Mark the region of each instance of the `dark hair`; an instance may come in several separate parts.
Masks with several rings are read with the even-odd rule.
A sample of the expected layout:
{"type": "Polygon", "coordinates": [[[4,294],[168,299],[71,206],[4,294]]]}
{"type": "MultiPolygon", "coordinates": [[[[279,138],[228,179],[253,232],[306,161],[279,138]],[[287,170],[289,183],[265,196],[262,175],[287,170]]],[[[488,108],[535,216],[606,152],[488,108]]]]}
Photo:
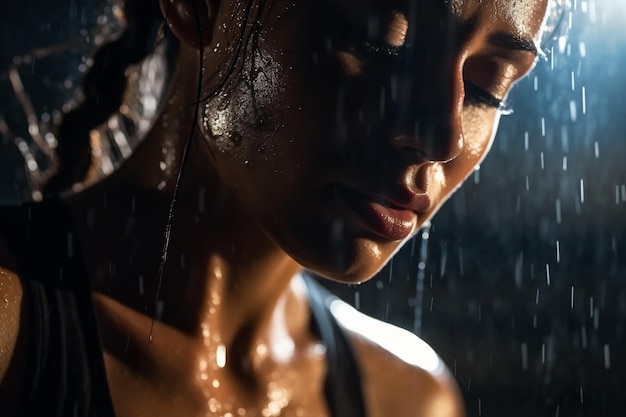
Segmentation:
{"type": "Polygon", "coordinates": [[[153,0],[134,0],[125,2],[123,12],[128,25],[121,36],[99,49],[93,59],[93,64],[83,79],[82,88],[84,99],[79,106],[72,110],[63,117],[57,132],[58,144],[56,155],[58,166],[57,170],[43,188],[44,195],[54,195],[72,186],[76,180],[84,178],[90,165],[91,151],[89,132],[94,128],[104,122],[117,111],[122,101],[127,82],[125,72],[128,67],[139,62],[148,56],[155,46],[154,42],[162,26],[162,19],[158,4],[153,0]]]}
{"type": "MultiPolygon", "coordinates": [[[[130,65],[137,64],[149,56],[156,46],[156,40],[160,37],[174,38],[173,34],[168,30],[156,0],[133,0],[126,2],[123,11],[127,24],[122,36],[99,49],[93,59],[93,64],[81,83],[84,99],[79,105],[64,116],[56,133],[59,145],[56,149],[57,169],[44,186],[42,191],[44,195],[55,195],[71,187],[75,182],[83,180],[91,164],[91,147],[89,137],[90,131],[108,120],[120,107],[127,85],[126,71],[130,65]]],[[[240,0],[234,4],[232,14],[241,20],[240,30],[233,33],[232,52],[216,72],[210,76],[209,80],[221,74],[220,78],[211,91],[199,92],[196,105],[202,100],[207,100],[223,89],[227,89],[232,85],[233,75],[244,69],[245,58],[255,51],[258,45],[262,16],[269,0],[240,0]]]]}
{"type": "Polygon", "coordinates": [[[550,0],[550,4],[544,25],[541,41],[540,45],[542,49],[547,49],[556,40],[560,37],[567,35],[569,28],[567,24],[567,17],[570,15],[572,8],[570,0],[550,0]]]}

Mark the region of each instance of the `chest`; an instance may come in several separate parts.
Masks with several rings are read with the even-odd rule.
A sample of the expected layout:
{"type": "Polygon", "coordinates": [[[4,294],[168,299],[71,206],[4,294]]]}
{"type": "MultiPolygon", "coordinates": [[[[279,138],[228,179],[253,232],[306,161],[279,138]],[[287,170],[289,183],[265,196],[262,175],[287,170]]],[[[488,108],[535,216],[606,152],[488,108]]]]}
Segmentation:
{"type": "Polygon", "coordinates": [[[233,375],[211,373],[164,378],[153,373],[149,375],[141,374],[124,366],[115,359],[105,356],[105,361],[112,401],[117,417],[138,416],[195,416],[199,417],[220,416],[232,417],[240,416],[277,417],[325,417],[329,416],[325,399],[323,395],[322,384],[311,380],[306,380],[306,375],[298,376],[282,376],[275,373],[268,376],[273,380],[263,384],[233,375]]]}
{"type": "Polygon", "coordinates": [[[198,417],[222,416],[227,417],[248,416],[269,417],[325,417],[330,416],[324,394],[324,383],[326,375],[326,362],[324,352],[316,342],[298,347],[288,360],[277,361],[267,354],[267,346],[257,345],[251,353],[249,349],[226,348],[222,345],[200,346],[197,341],[166,326],[157,323],[152,330],[152,340],[148,339],[151,322],[139,320],[136,328],[116,325],[103,326],[104,362],[109,389],[114,409],[117,417],[167,416],[198,417]]]}

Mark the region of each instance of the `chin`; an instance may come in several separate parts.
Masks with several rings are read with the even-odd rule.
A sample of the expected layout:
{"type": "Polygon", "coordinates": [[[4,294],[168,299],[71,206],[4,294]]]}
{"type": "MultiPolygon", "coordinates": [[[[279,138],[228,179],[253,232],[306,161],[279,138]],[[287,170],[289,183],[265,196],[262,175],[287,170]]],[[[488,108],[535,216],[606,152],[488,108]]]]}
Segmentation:
{"type": "Polygon", "coordinates": [[[311,255],[300,257],[296,255],[294,257],[303,267],[319,275],[334,281],[349,284],[356,284],[364,282],[375,276],[388,262],[402,245],[398,242],[389,243],[384,245],[363,239],[351,244],[344,244],[342,248],[336,248],[323,254],[311,255]]]}

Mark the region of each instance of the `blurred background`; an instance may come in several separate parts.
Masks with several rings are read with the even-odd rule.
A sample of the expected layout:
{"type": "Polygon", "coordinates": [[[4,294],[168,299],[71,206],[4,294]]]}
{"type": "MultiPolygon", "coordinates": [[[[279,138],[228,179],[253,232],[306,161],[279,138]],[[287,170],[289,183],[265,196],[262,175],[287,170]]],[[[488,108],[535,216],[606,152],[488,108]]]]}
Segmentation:
{"type": "Polygon", "coordinates": [[[492,151],[482,165],[433,220],[431,228],[415,238],[374,281],[350,288],[331,285],[333,291],[363,311],[416,332],[436,349],[456,376],[466,402],[468,416],[548,417],[605,416],[626,415],[626,328],[626,74],[626,3],[620,0],[572,1],[572,12],[563,23],[571,27],[567,37],[545,44],[546,61],[540,61],[534,72],[517,86],[509,98],[515,113],[503,117],[492,151]]]}
{"type": "MultiPolygon", "coordinates": [[[[613,416],[626,414],[626,358],[625,322],[626,318],[626,82],[623,72],[626,64],[626,2],[619,0],[572,0],[572,9],[562,24],[571,27],[567,36],[545,44],[546,59],[510,94],[514,114],[504,117],[490,156],[417,238],[407,246],[377,278],[359,286],[348,287],[326,283],[332,290],[362,311],[416,332],[437,350],[456,377],[466,401],[468,416],[548,417],[613,416]]],[[[13,203],[23,197],[26,181],[18,150],[4,137],[0,142],[0,204],[13,203]]]]}

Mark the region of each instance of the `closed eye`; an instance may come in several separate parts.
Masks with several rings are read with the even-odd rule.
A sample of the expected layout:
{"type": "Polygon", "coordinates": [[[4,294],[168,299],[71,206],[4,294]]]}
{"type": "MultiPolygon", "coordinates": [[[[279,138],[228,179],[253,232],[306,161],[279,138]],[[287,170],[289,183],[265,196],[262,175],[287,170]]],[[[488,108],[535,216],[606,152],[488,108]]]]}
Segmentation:
{"type": "Polygon", "coordinates": [[[484,106],[498,110],[502,114],[510,114],[514,111],[506,102],[496,97],[492,94],[480,87],[468,81],[465,81],[465,105],[484,106]]]}

